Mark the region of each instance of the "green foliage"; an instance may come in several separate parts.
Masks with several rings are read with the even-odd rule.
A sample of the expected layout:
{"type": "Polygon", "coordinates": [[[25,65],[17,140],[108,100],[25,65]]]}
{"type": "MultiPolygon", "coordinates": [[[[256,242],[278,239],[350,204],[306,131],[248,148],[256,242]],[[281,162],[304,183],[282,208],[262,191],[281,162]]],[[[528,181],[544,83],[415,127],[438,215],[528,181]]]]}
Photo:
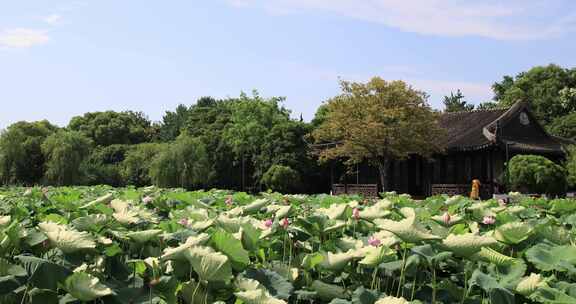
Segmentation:
{"type": "Polygon", "coordinates": [[[469,111],[473,110],[475,106],[472,104],[468,104],[468,102],[464,100],[464,96],[460,90],[458,89],[456,94],[455,95],[452,91],[449,96],[444,96],[443,103],[445,108],[444,111],[446,112],[450,112],[469,111]]]}
{"type": "Polygon", "coordinates": [[[152,185],[152,181],[150,172],[152,161],[163,149],[163,144],[151,143],[144,143],[142,144],[134,145],[126,152],[125,157],[121,165],[121,175],[124,182],[129,185],[142,186],[152,185]]]}
{"type": "Polygon", "coordinates": [[[18,122],[11,125],[4,131],[0,135],[0,182],[6,184],[24,183],[29,185],[39,183],[44,174],[45,166],[45,161],[41,146],[45,139],[52,134],[57,131],[57,127],[45,120],[36,122],[18,122]]]}
{"type": "Polygon", "coordinates": [[[554,119],[550,124],[546,126],[547,131],[551,134],[557,136],[568,139],[576,140],[576,112],[574,112],[554,119]]]}
{"type": "Polygon", "coordinates": [[[576,251],[574,234],[568,231],[562,244],[554,244],[556,237],[540,233],[542,226],[556,232],[573,222],[574,201],[565,199],[546,200],[531,212],[522,212],[534,204],[534,199],[518,196],[516,201],[503,206],[494,201],[475,202],[463,197],[456,200],[440,196],[421,201],[390,195],[384,200],[367,200],[362,204],[346,196],[264,194],[257,196],[220,190],[187,192],[182,189],[83,187],[51,188],[41,194],[35,189],[32,196],[23,196],[25,188],[3,188],[0,200],[0,302],[25,304],[93,302],[112,303],[320,303],[481,303],[488,300],[492,303],[572,303],[575,295],[576,251]],[[435,220],[444,214],[446,205],[460,219],[456,226],[441,226],[435,220]],[[498,213],[497,221],[491,225],[479,223],[475,215],[498,213]],[[361,217],[355,218],[352,208],[358,208],[361,217]],[[152,201],[139,201],[144,196],[153,197],[152,201]],[[223,204],[230,197],[233,202],[223,204]]]}
{"type": "Polygon", "coordinates": [[[571,146],[567,149],[568,153],[567,158],[565,166],[566,166],[567,176],[567,182],[570,187],[575,187],[576,185],[576,146],[571,146]]]}
{"type": "Polygon", "coordinates": [[[49,136],[42,145],[42,151],[46,158],[46,168],[45,178],[50,183],[58,185],[69,185],[81,183],[82,175],[80,168],[81,164],[89,154],[92,145],[92,141],[81,133],[76,131],[66,131],[62,130],[49,136]]]}
{"type": "Polygon", "coordinates": [[[576,100],[574,90],[576,87],[576,69],[566,69],[554,64],[545,66],[537,66],[525,72],[520,73],[514,77],[508,76],[504,76],[501,82],[494,83],[493,90],[495,94],[494,100],[503,106],[510,106],[519,100],[529,102],[532,110],[536,116],[545,126],[557,118],[576,111],[576,100]]]}
{"type": "Polygon", "coordinates": [[[281,165],[272,165],[266,172],[263,176],[262,181],[264,185],[268,188],[274,191],[281,192],[288,192],[288,193],[297,189],[300,183],[300,176],[298,172],[289,167],[281,165]]]}
{"type": "Polygon", "coordinates": [[[560,194],[565,191],[566,183],[566,174],[565,169],[542,156],[530,155],[516,155],[508,163],[508,182],[512,188],[524,192],[528,192],[550,194],[560,194]]]}
{"type": "Polygon", "coordinates": [[[327,160],[343,158],[348,159],[347,164],[353,164],[368,161],[377,167],[380,174],[380,181],[383,188],[387,187],[387,173],[390,160],[407,158],[409,154],[419,154],[428,156],[440,149],[438,145],[439,139],[443,136],[443,132],[437,122],[437,114],[430,107],[427,102],[425,93],[418,91],[401,81],[388,82],[376,76],[366,83],[341,82],[342,94],[333,98],[327,102],[328,112],[326,120],[319,127],[313,131],[313,137],[317,143],[332,143],[320,152],[321,160],[327,160]]]}
{"type": "Polygon", "coordinates": [[[93,140],[96,145],[106,146],[116,144],[136,144],[149,141],[154,137],[154,130],[149,119],[143,113],[129,111],[121,112],[107,111],[105,112],[93,112],[87,113],[82,116],[77,116],[72,118],[68,126],[70,130],[82,132],[84,135],[93,140]]]}
{"type": "Polygon", "coordinates": [[[128,145],[112,145],[110,146],[99,146],[92,150],[89,156],[83,161],[81,168],[84,178],[84,183],[90,185],[105,184],[118,187],[126,184],[121,174],[122,164],[125,159],[125,155],[130,148],[128,145]]]}
{"type": "Polygon", "coordinates": [[[154,183],[159,186],[164,187],[198,188],[204,185],[208,185],[213,175],[211,163],[204,143],[198,138],[193,138],[187,135],[183,134],[174,142],[165,146],[161,152],[156,156],[152,162],[150,169],[150,175],[154,183]]]}

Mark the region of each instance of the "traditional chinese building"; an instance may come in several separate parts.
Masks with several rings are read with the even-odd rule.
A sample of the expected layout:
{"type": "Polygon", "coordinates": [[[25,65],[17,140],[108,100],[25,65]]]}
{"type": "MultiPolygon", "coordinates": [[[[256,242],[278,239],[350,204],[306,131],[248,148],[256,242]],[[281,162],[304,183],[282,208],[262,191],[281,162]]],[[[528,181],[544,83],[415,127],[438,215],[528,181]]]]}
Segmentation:
{"type": "MultiPolygon", "coordinates": [[[[516,154],[530,154],[541,155],[555,161],[561,161],[565,155],[564,145],[569,141],[548,134],[535,118],[526,103],[518,102],[509,108],[445,113],[441,114],[439,123],[446,131],[447,135],[442,143],[445,152],[428,159],[415,155],[406,160],[392,162],[388,172],[389,182],[387,189],[420,197],[438,194],[469,194],[472,179],[479,179],[482,184],[481,191],[482,197],[489,197],[497,190],[504,173],[506,162],[516,154]]],[[[334,182],[332,191],[336,193],[349,192],[362,192],[366,194],[373,194],[378,180],[376,170],[365,165],[359,165],[356,173],[334,182]]],[[[335,172],[344,172],[341,167],[336,167],[335,172]]]]}

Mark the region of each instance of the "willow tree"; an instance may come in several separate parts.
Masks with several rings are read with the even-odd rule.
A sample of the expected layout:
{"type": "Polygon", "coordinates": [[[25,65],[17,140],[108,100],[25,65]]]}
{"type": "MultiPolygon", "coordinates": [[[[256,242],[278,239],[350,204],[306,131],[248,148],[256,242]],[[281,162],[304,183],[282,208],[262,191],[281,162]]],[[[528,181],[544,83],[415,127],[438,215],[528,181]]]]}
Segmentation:
{"type": "Polygon", "coordinates": [[[438,114],[432,110],[427,101],[427,95],[423,92],[414,89],[402,81],[388,81],[375,77],[367,83],[360,83],[344,81],[340,82],[342,93],[326,102],[327,109],[324,120],[318,128],[313,131],[312,135],[316,143],[321,144],[320,160],[325,161],[333,159],[346,159],[346,164],[351,165],[366,161],[378,169],[380,181],[384,190],[386,190],[388,168],[391,161],[405,159],[411,155],[416,154],[427,157],[440,150],[439,142],[443,135],[443,131],[438,124],[438,114]]]}

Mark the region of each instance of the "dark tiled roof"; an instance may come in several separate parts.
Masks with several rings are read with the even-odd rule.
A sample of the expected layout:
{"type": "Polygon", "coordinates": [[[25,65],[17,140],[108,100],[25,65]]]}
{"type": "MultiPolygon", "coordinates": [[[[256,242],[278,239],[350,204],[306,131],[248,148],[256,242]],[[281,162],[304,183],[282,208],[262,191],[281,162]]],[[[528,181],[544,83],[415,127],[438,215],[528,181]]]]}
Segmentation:
{"type": "Polygon", "coordinates": [[[446,136],[443,145],[447,150],[455,149],[462,150],[472,150],[482,148],[491,143],[489,139],[483,134],[483,128],[495,121],[505,113],[509,109],[492,109],[490,110],[479,110],[464,112],[453,112],[441,114],[439,121],[440,126],[446,130],[446,136]]]}
{"type": "MultiPolygon", "coordinates": [[[[500,135],[499,127],[506,129],[509,124],[523,111],[527,112],[531,119],[535,120],[534,116],[530,113],[526,103],[518,102],[509,108],[460,112],[444,113],[440,116],[439,123],[447,132],[443,145],[447,151],[461,151],[482,149],[491,145],[507,145],[509,149],[525,153],[563,153],[563,145],[567,145],[567,140],[561,139],[550,135],[536,122],[535,129],[527,131],[514,132],[518,135],[500,135]]],[[[514,128],[513,124],[507,130],[514,128]]]]}

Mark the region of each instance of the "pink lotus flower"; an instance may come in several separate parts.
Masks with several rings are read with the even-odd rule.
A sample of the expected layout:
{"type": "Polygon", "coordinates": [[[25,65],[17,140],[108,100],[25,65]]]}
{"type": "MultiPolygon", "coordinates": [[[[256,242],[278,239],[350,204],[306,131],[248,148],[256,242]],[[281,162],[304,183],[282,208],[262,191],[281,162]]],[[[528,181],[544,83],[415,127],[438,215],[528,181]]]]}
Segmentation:
{"type": "Polygon", "coordinates": [[[145,196],[142,200],[142,201],[144,204],[148,204],[152,202],[153,200],[153,198],[149,196],[145,196]]]}
{"type": "Polygon", "coordinates": [[[227,206],[231,206],[233,205],[233,201],[232,196],[228,196],[226,200],[225,199],[225,203],[227,206]]]}
{"type": "Polygon", "coordinates": [[[381,241],[378,239],[372,236],[368,239],[368,243],[370,246],[377,247],[381,245],[381,241]]]}
{"type": "Polygon", "coordinates": [[[285,229],[287,229],[290,223],[288,219],[289,218],[284,218],[280,221],[280,225],[285,229]]]}
{"type": "Polygon", "coordinates": [[[353,217],[355,220],[359,220],[360,216],[360,213],[358,208],[354,208],[352,213],[353,217]]]}
{"type": "Polygon", "coordinates": [[[442,219],[444,223],[444,224],[449,225],[451,222],[451,217],[449,213],[447,212],[445,212],[442,218],[442,219]]]}
{"type": "Polygon", "coordinates": [[[188,226],[189,223],[188,220],[189,219],[183,218],[181,219],[180,219],[178,223],[181,225],[186,226],[188,226]]]}
{"type": "Polygon", "coordinates": [[[491,225],[495,223],[496,221],[495,217],[491,216],[485,216],[483,219],[482,223],[486,225],[491,225]]]}
{"type": "Polygon", "coordinates": [[[268,219],[264,221],[264,225],[267,229],[268,228],[272,227],[273,223],[273,220],[272,219],[268,219]]]}

